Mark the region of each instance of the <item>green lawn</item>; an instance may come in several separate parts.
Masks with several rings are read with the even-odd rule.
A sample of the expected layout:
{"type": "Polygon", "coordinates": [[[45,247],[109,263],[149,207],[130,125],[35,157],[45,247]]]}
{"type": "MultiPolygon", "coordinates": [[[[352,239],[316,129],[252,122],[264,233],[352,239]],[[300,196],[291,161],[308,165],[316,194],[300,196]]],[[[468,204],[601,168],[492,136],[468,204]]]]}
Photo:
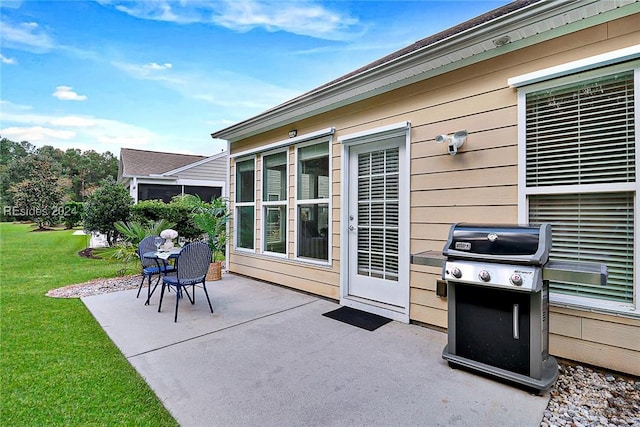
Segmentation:
{"type": "Polygon", "coordinates": [[[86,236],[72,236],[72,231],[31,232],[31,225],[0,223],[0,423],[7,426],[80,425],[145,425],[160,426],[177,424],[152,391],[110,340],[79,299],[58,299],[44,296],[48,290],[101,277],[113,277],[122,266],[111,259],[93,260],[79,257],[76,253],[86,247],[86,236]]]}

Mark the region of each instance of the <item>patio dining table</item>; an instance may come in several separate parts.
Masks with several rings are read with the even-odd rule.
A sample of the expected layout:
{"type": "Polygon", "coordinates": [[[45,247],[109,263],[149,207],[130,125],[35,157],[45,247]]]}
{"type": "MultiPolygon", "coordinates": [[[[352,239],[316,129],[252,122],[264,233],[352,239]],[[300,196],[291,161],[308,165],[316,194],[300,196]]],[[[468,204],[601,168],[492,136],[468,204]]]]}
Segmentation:
{"type": "MultiPolygon", "coordinates": [[[[159,270],[165,275],[167,274],[166,269],[168,262],[168,260],[177,258],[181,252],[182,248],[172,248],[168,250],[162,250],[146,252],[142,255],[146,259],[150,259],[155,260],[159,270]]],[[[159,279],[149,293],[146,302],[145,300],[145,305],[149,305],[150,299],[153,294],[159,283],[159,279]]]]}

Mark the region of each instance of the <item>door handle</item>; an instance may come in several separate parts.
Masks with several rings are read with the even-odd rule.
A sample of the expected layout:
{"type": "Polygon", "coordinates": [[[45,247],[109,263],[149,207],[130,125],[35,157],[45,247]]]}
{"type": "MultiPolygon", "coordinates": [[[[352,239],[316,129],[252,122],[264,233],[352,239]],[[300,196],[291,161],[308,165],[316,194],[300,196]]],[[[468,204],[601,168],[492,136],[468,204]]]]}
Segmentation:
{"type": "Polygon", "coordinates": [[[515,339],[519,339],[519,304],[513,304],[513,338],[515,339]]]}

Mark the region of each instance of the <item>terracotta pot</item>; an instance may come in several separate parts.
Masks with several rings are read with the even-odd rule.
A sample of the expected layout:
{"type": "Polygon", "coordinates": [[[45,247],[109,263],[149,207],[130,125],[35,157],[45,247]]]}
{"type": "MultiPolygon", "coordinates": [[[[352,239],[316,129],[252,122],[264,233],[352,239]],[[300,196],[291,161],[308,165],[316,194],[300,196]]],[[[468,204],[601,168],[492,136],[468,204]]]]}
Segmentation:
{"type": "Polygon", "coordinates": [[[214,262],[213,262],[209,265],[207,274],[205,280],[208,281],[214,281],[221,280],[222,276],[222,262],[218,261],[214,262]]]}

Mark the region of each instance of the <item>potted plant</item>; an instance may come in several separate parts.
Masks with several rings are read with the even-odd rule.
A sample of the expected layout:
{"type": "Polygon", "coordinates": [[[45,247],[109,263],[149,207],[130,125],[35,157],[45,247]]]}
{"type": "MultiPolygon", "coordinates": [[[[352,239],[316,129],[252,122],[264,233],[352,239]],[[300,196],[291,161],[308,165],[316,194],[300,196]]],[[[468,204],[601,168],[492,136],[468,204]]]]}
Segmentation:
{"type": "Polygon", "coordinates": [[[227,225],[230,214],[228,210],[227,202],[226,198],[221,197],[213,199],[211,203],[202,202],[198,197],[194,198],[193,219],[196,224],[206,235],[206,242],[209,246],[212,252],[212,262],[210,265],[206,280],[220,280],[222,276],[222,263],[225,259],[227,238],[227,225]]]}

